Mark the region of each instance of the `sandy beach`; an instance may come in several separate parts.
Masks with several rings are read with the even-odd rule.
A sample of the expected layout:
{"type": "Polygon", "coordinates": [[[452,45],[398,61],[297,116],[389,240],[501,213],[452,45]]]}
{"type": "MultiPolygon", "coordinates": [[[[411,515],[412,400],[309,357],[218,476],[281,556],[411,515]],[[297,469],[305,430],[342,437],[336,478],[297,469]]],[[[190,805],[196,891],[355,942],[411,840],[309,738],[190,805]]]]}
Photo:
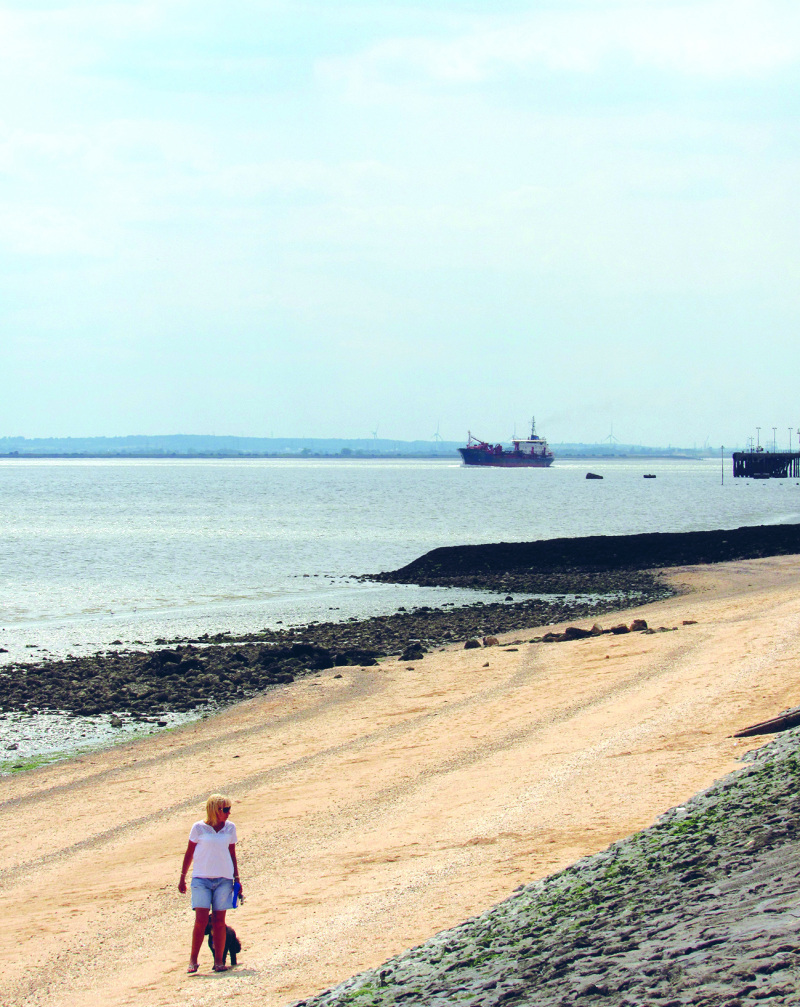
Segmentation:
{"type": "Polygon", "coordinates": [[[0,939],[3,1002],[12,1005],[215,1004],[232,997],[238,1005],[281,1005],[314,994],[417,943],[504,898],[520,884],[542,877],[642,827],[737,766],[737,757],[766,739],[733,740],[732,732],[800,703],[800,662],[795,649],[800,625],[800,570],[795,556],[669,570],[666,578],[686,589],[674,598],[601,619],[605,626],[637,618],[671,631],[596,637],[557,644],[528,643],[534,628],[504,636],[499,647],[464,650],[462,642],[410,663],[389,659],[374,667],[329,669],[172,732],[5,779],[0,817],[4,857],[0,886],[8,926],[0,939]],[[206,947],[197,976],[185,975],[192,912],[175,887],[188,832],[212,789],[232,796],[247,903],[228,916],[244,947],[236,971],[213,976],[206,947]]]}

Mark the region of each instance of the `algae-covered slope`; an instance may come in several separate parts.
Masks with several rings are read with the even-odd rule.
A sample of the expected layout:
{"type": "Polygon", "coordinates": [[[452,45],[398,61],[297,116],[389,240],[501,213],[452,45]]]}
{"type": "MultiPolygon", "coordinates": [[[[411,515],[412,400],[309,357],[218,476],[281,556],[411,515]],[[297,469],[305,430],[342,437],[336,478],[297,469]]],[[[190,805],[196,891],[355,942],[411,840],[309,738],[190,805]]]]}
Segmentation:
{"type": "Polygon", "coordinates": [[[761,749],[747,767],[662,817],[658,824],[517,893],[487,912],[372,970],[302,1003],[310,1007],[393,1005],[556,1005],[603,1003],[609,1007],[676,1007],[681,1004],[730,1006],[761,1003],[800,1004],[800,841],[800,732],[791,732],[761,749]]]}

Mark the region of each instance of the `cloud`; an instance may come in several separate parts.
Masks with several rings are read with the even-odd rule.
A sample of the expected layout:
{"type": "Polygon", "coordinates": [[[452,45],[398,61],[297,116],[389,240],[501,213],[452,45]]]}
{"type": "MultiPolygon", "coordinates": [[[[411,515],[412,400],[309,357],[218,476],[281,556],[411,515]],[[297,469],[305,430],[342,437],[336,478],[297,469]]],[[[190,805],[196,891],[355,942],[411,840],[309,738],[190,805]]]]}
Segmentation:
{"type": "Polygon", "coordinates": [[[525,75],[543,71],[591,74],[612,63],[683,75],[722,79],[769,74],[796,62],[800,53],[800,8],[783,0],[707,0],[695,3],[635,3],[582,5],[565,10],[543,10],[531,15],[465,18],[449,37],[396,37],[383,40],[353,56],[321,61],[319,73],[345,84],[353,95],[367,96],[376,86],[395,87],[426,82],[441,85],[477,85],[512,75],[525,75]]]}

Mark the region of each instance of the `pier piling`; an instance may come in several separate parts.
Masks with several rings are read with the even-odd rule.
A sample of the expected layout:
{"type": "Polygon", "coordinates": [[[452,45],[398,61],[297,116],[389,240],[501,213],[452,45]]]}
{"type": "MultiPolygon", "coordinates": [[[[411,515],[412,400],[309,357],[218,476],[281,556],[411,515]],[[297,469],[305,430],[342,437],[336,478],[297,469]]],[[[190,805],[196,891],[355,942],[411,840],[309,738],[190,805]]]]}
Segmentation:
{"type": "Polygon", "coordinates": [[[800,477],[800,452],[794,452],[766,451],[762,448],[753,450],[733,453],[733,477],[762,478],[795,478],[800,477]]]}

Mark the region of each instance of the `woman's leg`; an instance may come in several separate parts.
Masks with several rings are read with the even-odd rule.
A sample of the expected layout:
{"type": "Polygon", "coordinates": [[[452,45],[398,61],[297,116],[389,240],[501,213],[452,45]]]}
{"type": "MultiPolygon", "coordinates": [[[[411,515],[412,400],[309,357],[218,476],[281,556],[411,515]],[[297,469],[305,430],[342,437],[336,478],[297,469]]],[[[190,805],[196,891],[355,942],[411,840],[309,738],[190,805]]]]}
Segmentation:
{"type": "MultiPolygon", "coordinates": [[[[190,966],[197,966],[199,951],[205,935],[205,930],[208,920],[210,909],[206,908],[197,908],[195,911],[195,920],[192,937],[190,961],[190,966]]],[[[215,947],[216,945],[216,933],[215,935],[215,947]]],[[[224,947],[224,936],[223,938],[223,949],[224,947]]]]}
{"type": "Polygon", "coordinates": [[[226,924],[225,920],[226,914],[226,910],[215,910],[213,914],[213,932],[214,944],[215,966],[221,966],[224,962],[224,958],[226,942],[226,924]]]}

